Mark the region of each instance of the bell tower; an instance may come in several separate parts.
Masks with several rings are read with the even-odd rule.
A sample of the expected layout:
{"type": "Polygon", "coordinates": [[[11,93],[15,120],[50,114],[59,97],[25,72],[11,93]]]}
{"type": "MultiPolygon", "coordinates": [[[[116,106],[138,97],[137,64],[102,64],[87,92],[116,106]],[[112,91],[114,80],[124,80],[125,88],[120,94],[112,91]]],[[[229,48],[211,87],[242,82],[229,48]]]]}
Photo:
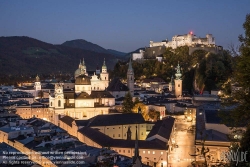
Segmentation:
{"type": "Polygon", "coordinates": [[[134,72],[132,66],[131,58],[130,57],[129,65],[127,73],[127,86],[129,89],[130,93],[133,98],[134,94],[134,72]]]}
{"type": "Polygon", "coordinates": [[[34,87],[35,91],[35,96],[37,97],[38,96],[38,92],[41,91],[41,84],[39,76],[37,74],[36,79],[34,87]]]}
{"type": "Polygon", "coordinates": [[[176,76],[175,81],[175,95],[177,98],[181,96],[182,96],[182,78],[181,80],[182,75],[180,70],[179,61],[178,64],[175,76],[176,76]]]}
{"type": "Polygon", "coordinates": [[[55,93],[54,105],[55,109],[63,109],[64,107],[64,98],[63,89],[63,85],[62,83],[58,83],[56,84],[55,85],[55,91],[54,95],[55,93]]]}

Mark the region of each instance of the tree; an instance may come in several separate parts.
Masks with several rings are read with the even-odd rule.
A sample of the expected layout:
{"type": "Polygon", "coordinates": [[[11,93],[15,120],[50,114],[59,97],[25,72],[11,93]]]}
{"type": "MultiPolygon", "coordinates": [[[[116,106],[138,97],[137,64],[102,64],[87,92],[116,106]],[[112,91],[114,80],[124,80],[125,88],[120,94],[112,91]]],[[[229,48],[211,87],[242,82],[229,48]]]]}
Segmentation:
{"type": "Polygon", "coordinates": [[[148,114],[150,118],[154,121],[155,121],[159,120],[160,116],[160,112],[159,111],[155,111],[155,110],[151,108],[151,110],[150,108],[148,114]]]}
{"type": "Polygon", "coordinates": [[[144,120],[148,121],[149,119],[149,117],[146,106],[144,103],[138,102],[140,103],[136,103],[133,108],[132,110],[134,113],[138,113],[138,110],[140,106],[141,113],[144,119],[144,120]]]}
{"type": "Polygon", "coordinates": [[[129,92],[125,95],[124,100],[122,104],[122,109],[124,113],[132,113],[132,109],[134,106],[134,104],[132,100],[132,96],[131,96],[130,92],[129,92]]]}
{"type": "MultiPolygon", "coordinates": [[[[241,152],[245,152],[248,151],[248,156],[249,158],[250,146],[249,147],[250,139],[250,95],[249,91],[250,85],[250,15],[249,13],[246,17],[246,21],[243,25],[245,32],[244,36],[242,35],[239,36],[239,40],[241,43],[239,50],[240,53],[238,57],[237,55],[236,69],[234,75],[234,82],[238,84],[241,88],[242,89],[234,93],[234,96],[235,100],[239,103],[238,107],[231,112],[230,113],[229,117],[233,121],[233,125],[236,126],[245,126],[247,127],[246,131],[243,135],[243,137],[240,142],[240,148],[241,152]]],[[[238,166],[250,166],[250,162],[249,161],[247,162],[239,162],[238,166]]]]}

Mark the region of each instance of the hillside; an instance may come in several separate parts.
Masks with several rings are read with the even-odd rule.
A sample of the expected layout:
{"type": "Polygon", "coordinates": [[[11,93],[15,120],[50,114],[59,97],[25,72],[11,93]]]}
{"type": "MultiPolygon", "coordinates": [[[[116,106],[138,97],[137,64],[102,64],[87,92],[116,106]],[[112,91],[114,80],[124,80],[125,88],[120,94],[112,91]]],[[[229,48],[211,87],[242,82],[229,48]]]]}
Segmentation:
{"type": "Polygon", "coordinates": [[[99,53],[87,50],[69,47],[61,45],[54,45],[47,43],[28,37],[20,37],[17,36],[13,37],[0,37],[0,75],[19,75],[42,74],[51,74],[66,73],[73,74],[76,69],[77,69],[80,59],[84,58],[88,70],[95,70],[97,65],[101,66],[105,57],[108,69],[113,69],[114,65],[117,61],[117,59],[115,56],[105,53],[99,53]]]}
{"type": "Polygon", "coordinates": [[[87,41],[82,39],[77,39],[75,40],[67,41],[62,44],[63,46],[67,46],[69,47],[82,49],[92,51],[99,53],[109,54],[119,57],[123,56],[127,53],[120,52],[115,50],[110,49],[106,49],[98,45],[87,41]]]}

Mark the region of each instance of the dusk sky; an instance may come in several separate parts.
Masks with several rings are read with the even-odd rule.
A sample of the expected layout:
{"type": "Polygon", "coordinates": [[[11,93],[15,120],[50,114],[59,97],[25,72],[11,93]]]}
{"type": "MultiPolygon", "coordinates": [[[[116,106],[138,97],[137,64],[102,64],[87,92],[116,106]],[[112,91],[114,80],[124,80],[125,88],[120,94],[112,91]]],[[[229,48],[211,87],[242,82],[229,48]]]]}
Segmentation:
{"type": "Polygon", "coordinates": [[[162,0],[153,1],[143,0],[126,0],[122,1],[116,0],[75,0],[71,1],[57,0],[44,0],[40,1],[28,0],[23,1],[9,0],[0,0],[0,36],[28,36],[46,42],[54,44],[60,44],[68,40],[83,39],[101,46],[107,49],[114,49],[119,51],[128,52],[135,50],[141,47],[149,46],[149,40],[161,41],[167,38],[171,40],[173,35],[181,35],[186,34],[192,30],[196,36],[205,37],[206,33],[211,33],[215,37],[216,45],[222,45],[226,50],[231,43],[238,45],[238,36],[244,33],[242,25],[244,23],[246,14],[250,12],[250,0],[203,1],[187,0],[170,1],[162,0]]]}

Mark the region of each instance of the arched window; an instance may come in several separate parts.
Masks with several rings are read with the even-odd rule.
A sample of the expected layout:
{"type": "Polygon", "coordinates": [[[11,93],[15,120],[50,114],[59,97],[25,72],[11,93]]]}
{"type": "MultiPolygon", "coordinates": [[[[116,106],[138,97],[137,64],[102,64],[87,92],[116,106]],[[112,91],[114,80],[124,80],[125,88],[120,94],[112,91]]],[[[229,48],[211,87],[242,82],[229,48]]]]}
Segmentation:
{"type": "Polygon", "coordinates": [[[61,100],[59,100],[58,103],[58,107],[61,107],[61,100]]]}
{"type": "Polygon", "coordinates": [[[51,101],[51,105],[52,107],[52,103],[51,101]]]}
{"type": "Polygon", "coordinates": [[[106,76],[105,79],[106,81],[106,76]]]}

